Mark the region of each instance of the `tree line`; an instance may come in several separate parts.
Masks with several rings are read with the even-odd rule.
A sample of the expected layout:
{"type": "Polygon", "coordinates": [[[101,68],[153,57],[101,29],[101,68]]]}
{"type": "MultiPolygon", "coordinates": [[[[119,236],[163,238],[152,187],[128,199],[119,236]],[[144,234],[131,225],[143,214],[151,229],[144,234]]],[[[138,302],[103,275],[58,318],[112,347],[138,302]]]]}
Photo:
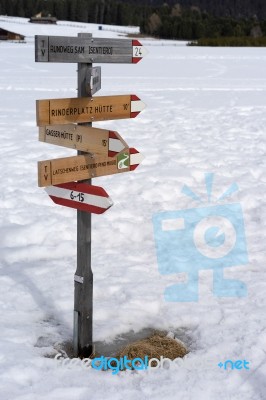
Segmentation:
{"type": "Polygon", "coordinates": [[[53,15],[59,20],[63,20],[103,24],[133,26],[140,26],[141,33],[161,38],[173,39],[196,40],[202,38],[237,37],[259,37],[266,36],[266,3],[258,0],[179,0],[178,4],[175,0],[169,0],[165,2],[157,0],[62,0],[0,0],[0,15],[6,15],[30,18],[40,12],[44,15],[53,15]],[[265,19],[259,19],[257,15],[265,15],[265,19]]]}
{"type": "Polygon", "coordinates": [[[145,7],[144,7],[117,0],[0,0],[0,15],[16,16],[29,18],[41,12],[45,16],[49,15],[54,16],[59,20],[95,23],[102,24],[139,26],[142,18],[145,18],[144,11],[145,7]],[[140,10],[143,15],[138,15],[140,10]]]}
{"type": "Polygon", "coordinates": [[[266,20],[258,20],[256,16],[247,18],[219,17],[205,12],[201,12],[198,8],[194,6],[188,9],[184,9],[178,3],[171,8],[165,5],[156,10],[143,22],[142,31],[157,37],[172,39],[176,39],[193,40],[201,38],[237,37],[261,37],[266,35],[266,20]]]}

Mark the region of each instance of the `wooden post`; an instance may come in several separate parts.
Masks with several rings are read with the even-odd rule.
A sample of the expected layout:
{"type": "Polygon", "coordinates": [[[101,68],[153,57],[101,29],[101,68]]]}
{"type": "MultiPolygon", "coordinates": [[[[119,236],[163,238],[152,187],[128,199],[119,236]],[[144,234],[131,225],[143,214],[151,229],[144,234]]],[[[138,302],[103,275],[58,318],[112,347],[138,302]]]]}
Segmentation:
{"type": "MultiPolygon", "coordinates": [[[[74,287],[75,285],[74,297],[74,356],[84,358],[89,357],[93,351],[93,275],[91,267],[91,214],[83,211],[77,210],[77,267],[74,279],[74,287]]],[[[78,97],[84,97],[88,96],[86,89],[86,84],[88,77],[88,73],[91,69],[92,65],[91,63],[78,63],[78,97]]],[[[93,34],[83,33],[79,33],[78,37],[91,38],[93,34]]],[[[91,184],[91,179],[84,181],[88,184],[91,184]]],[[[85,123],[81,125],[91,126],[91,123],[85,123]]],[[[78,151],[78,154],[87,154],[83,152],[78,151]]]]}

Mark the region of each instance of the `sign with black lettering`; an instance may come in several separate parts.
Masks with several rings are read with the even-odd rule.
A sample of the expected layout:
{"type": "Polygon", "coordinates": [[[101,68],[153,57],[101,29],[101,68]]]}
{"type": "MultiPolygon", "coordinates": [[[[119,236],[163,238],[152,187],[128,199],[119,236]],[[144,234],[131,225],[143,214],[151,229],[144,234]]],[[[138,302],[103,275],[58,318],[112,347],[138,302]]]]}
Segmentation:
{"type": "Polygon", "coordinates": [[[96,121],[129,118],[134,118],[145,108],[145,104],[135,95],[119,95],[115,96],[103,96],[60,99],[42,100],[36,100],[36,107],[37,125],[40,126],[55,124],[66,124],[76,122],[91,122],[96,121]]]}
{"type": "Polygon", "coordinates": [[[129,148],[127,144],[121,137],[118,132],[102,129],[73,124],[67,124],[63,125],[48,125],[39,127],[39,140],[51,144],[57,145],[90,153],[111,157],[120,152],[125,148],[129,148]]]}
{"type": "Polygon", "coordinates": [[[79,181],[101,176],[105,176],[134,170],[141,162],[143,159],[143,155],[133,148],[129,148],[124,150],[113,157],[106,157],[88,154],[71,157],[42,161],[38,161],[38,185],[41,187],[55,185],[75,181],[79,181]]]}
{"type": "Polygon", "coordinates": [[[100,38],[95,38],[52,36],[35,35],[35,62],[56,62],[79,63],[138,63],[147,53],[147,51],[137,39],[122,39],[100,38]]]}

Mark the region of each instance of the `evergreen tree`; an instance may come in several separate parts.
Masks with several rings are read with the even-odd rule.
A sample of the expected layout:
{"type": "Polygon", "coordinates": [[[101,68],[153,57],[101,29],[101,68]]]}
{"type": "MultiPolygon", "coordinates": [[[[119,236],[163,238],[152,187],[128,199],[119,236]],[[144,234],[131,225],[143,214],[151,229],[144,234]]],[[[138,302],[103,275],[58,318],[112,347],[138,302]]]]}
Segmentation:
{"type": "Polygon", "coordinates": [[[89,14],[89,20],[90,22],[94,22],[97,23],[99,19],[99,3],[97,0],[94,5],[94,9],[93,13],[89,14]],[[94,15],[94,19],[92,19],[90,19],[90,15],[91,17],[92,18],[93,14],[94,15]]]}
{"type": "Polygon", "coordinates": [[[77,21],[82,22],[87,22],[88,20],[88,11],[87,4],[85,0],[77,0],[76,19],[77,21]]]}
{"type": "Polygon", "coordinates": [[[67,4],[65,0],[58,0],[54,2],[54,15],[55,15],[57,19],[62,20],[66,20],[68,19],[68,15],[67,4]]]}
{"type": "Polygon", "coordinates": [[[6,4],[6,11],[7,15],[11,16],[16,15],[15,8],[15,0],[9,0],[6,4]]]}
{"type": "Polygon", "coordinates": [[[25,12],[24,5],[22,1],[18,1],[17,4],[16,15],[20,17],[25,17],[25,12]]]}
{"type": "Polygon", "coordinates": [[[72,21],[76,21],[77,15],[77,0],[69,0],[68,3],[68,20],[72,21]]]}
{"type": "MultiPolygon", "coordinates": [[[[266,36],[266,2],[258,0],[166,0],[50,0],[0,0],[0,14],[24,17],[28,18],[40,12],[45,12],[43,14],[56,16],[59,20],[65,20],[96,23],[101,24],[128,25],[140,26],[141,33],[167,38],[192,40],[204,37],[214,38],[227,37],[243,38],[241,43],[259,43],[251,40],[243,39],[252,36],[257,40],[261,36],[266,36]]],[[[241,42],[225,39],[221,43],[239,43],[241,42]]]]}

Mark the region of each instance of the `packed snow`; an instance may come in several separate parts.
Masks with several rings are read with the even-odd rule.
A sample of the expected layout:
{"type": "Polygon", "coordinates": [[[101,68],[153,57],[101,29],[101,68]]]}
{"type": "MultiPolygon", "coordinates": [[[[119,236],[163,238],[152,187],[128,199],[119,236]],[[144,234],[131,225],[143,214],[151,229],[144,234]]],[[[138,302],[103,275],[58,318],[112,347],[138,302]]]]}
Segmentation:
{"type": "Polygon", "coordinates": [[[265,244],[265,193],[266,57],[264,48],[210,48],[188,47],[184,43],[140,39],[150,53],[137,65],[102,64],[102,90],[95,95],[137,94],[147,107],[136,119],[96,122],[92,126],[118,131],[130,147],[138,149],[146,158],[134,172],[93,179],[93,183],[104,188],[115,203],[104,215],[93,215],[92,238],[92,265],[94,276],[94,341],[112,341],[115,337],[132,330],[137,332],[146,327],[180,333],[191,352],[174,368],[140,371],[127,371],[114,375],[109,371],[60,366],[54,358],[59,344],[72,340],[73,320],[73,278],[76,267],[76,211],[55,205],[43,190],[37,186],[37,161],[74,155],[76,151],[39,142],[36,123],[35,100],[40,99],[76,97],[77,77],[76,64],[34,63],[34,34],[77,36],[77,32],[92,32],[95,37],[121,37],[121,31],[99,30],[97,26],[76,23],[74,28],[63,22],[54,27],[33,25],[22,19],[0,17],[0,27],[26,35],[25,43],[0,42],[0,76],[1,204],[1,265],[0,396],[2,400],[134,399],[227,400],[263,400],[266,394],[265,244]],[[204,199],[203,205],[209,206],[204,180],[206,173],[214,173],[213,200],[220,196],[235,181],[240,189],[228,201],[241,204],[244,217],[249,263],[224,269],[225,277],[240,280],[247,285],[248,295],[243,297],[217,297],[212,292],[212,270],[199,271],[199,302],[166,302],[164,296],[165,287],[186,281],[186,273],[161,275],[158,268],[152,220],[156,213],[199,207],[198,203],[181,193],[185,184],[204,199]],[[249,369],[220,369],[218,363],[229,359],[249,361],[249,369]]]}

